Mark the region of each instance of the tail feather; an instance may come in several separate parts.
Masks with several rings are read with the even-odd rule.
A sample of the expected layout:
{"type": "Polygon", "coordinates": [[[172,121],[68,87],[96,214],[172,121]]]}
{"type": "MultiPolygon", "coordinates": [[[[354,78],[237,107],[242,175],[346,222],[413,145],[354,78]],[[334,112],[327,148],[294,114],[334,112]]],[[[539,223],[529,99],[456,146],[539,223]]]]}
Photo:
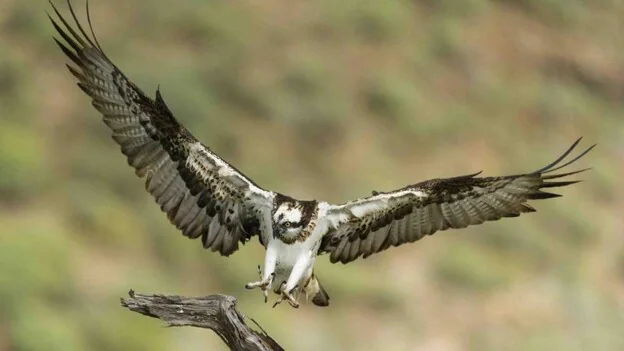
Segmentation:
{"type": "Polygon", "coordinates": [[[318,293],[313,297],[312,302],[316,305],[321,307],[325,307],[329,305],[329,302],[330,298],[326,291],[321,287],[318,293]]]}
{"type": "Polygon", "coordinates": [[[310,278],[310,279],[305,289],[306,296],[312,296],[312,302],[316,305],[322,307],[328,306],[329,304],[330,297],[321,285],[319,281],[314,274],[310,278]]]}

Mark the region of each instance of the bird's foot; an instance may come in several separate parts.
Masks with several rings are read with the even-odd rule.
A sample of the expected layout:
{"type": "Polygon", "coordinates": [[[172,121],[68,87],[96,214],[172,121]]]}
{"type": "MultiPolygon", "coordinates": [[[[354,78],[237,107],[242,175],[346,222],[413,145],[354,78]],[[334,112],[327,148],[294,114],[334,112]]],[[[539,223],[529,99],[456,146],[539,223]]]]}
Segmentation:
{"type": "Polygon", "coordinates": [[[293,297],[292,292],[296,290],[296,287],[289,292],[286,291],[285,288],[286,283],[283,283],[280,289],[281,293],[281,295],[279,299],[274,303],[273,308],[274,308],[282,302],[287,301],[291,307],[295,308],[299,308],[299,304],[295,298],[293,297]]]}
{"type": "Polygon", "coordinates": [[[268,300],[268,292],[273,280],[275,273],[273,273],[266,278],[268,279],[262,279],[262,272],[260,266],[258,266],[258,273],[260,276],[261,280],[259,281],[247,283],[245,286],[248,289],[261,288],[262,291],[264,296],[265,304],[268,300]]]}

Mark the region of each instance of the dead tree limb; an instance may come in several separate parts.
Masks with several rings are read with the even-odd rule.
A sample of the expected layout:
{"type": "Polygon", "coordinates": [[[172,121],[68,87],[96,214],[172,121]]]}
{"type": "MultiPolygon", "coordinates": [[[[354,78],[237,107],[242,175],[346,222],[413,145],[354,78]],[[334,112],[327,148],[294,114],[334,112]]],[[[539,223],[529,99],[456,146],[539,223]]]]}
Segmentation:
{"type": "Polygon", "coordinates": [[[147,295],[136,293],[131,290],[128,298],[121,298],[121,305],[132,311],[148,316],[163,320],[169,326],[190,326],[211,329],[226,343],[231,350],[242,351],[268,351],[285,350],[264,331],[259,332],[252,329],[246,325],[245,318],[236,308],[236,299],[230,296],[222,295],[213,295],[202,297],[186,297],[174,295],[147,295]]]}

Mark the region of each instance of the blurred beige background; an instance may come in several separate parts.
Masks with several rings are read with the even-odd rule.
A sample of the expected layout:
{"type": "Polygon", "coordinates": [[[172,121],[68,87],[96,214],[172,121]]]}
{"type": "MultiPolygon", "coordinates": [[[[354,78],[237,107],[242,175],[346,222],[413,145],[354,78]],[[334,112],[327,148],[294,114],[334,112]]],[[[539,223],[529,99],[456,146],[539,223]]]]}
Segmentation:
{"type": "MultiPolygon", "coordinates": [[[[332,298],[330,308],[271,309],[258,292],[245,291],[244,283],[256,278],[256,265],[262,262],[263,250],[255,239],[227,260],[202,249],[200,243],[185,239],[168,223],[109,137],[109,132],[63,65],[68,61],[52,41],[53,29],[44,13],[52,8],[44,1],[0,0],[0,351],[145,350],[225,350],[223,343],[208,330],[164,329],[159,322],[121,309],[118,299],[130,290],[198,295],[221,293],[238,297],[240,310],[257,321],[288,350],[624,350],[624,339],[624,145],[624,1],[532,0],[502,1],[405,0],[237,1],[194,0],[90,1],[93,24],[103,47],[118,66],[152,97],[158,83],[173,113],[200,139],[264,187],[298,197],[340,202],[430,178],[465,174],[483,169],[486,176],[531,171],[556,158],[578,135],[599,146],[577,165],[595,168],[579,177],[587,182],[562,190],[563,198],[533,203],[539,213],[437,235],[345,266],[329,264],[326,257],[318,258],[316,271],[332,298]]],[[[83,19],[85,1],[73,1],[83,19]]],[[[67,14],[67,5],[57,0],[58,7],[67,14]]]]}

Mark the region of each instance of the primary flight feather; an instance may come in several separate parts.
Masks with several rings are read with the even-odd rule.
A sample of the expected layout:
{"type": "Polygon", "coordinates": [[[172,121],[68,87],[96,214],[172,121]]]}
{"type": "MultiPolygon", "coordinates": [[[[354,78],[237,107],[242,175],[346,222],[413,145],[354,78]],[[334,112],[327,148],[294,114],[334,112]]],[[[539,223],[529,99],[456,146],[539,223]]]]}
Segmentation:
{"type": "Polygon", "coordinates": [[[93,33],[87,7],[87,15],[91,36],[84,30],[68,0],[73,26],[51,5],[58,19],[49,18],[64,42],[54,39],[73,64],[68,66],[70,72],[78,81],[78,85],[92,100],[93,106],[103,115],[103,119],[138,177],[145,178],[145,186],[172,223],[188,238],[200,238],[204,247],[227,257],[255,234],[266,250],[265,260],[259,281],[248,283],[247,288],[261,288],[266,300],[268,289],[280,295],[278,302],[286,301],[293,307],[299,307],[298,296],[303,293],[319,306],[328,306],[329,297],[314,274],[313,267],[317,255],[328,253],[331,262],[347,263],[404,243],[413,242],[441,230],[460,228],[535,211],[527,201],[561,196],[548,192],[548,188],[566,186],[578,182],[559,179],[581,172],[585,169],[562,173],[553,173],[573,163],[590,151],[594,145],[566,161],[581,139],[575,141],[563,155],[547,166],[530,173],[498,177],[477,177],[478,173],[446,179],[432,179],[388,192],[374,192],[372,196],[338,205],[314,200],[304,201],[263,189],[201,143],[183,126],[178,122],[157,90],[153,100],[144,93],[106,56],[93,33]]]}

